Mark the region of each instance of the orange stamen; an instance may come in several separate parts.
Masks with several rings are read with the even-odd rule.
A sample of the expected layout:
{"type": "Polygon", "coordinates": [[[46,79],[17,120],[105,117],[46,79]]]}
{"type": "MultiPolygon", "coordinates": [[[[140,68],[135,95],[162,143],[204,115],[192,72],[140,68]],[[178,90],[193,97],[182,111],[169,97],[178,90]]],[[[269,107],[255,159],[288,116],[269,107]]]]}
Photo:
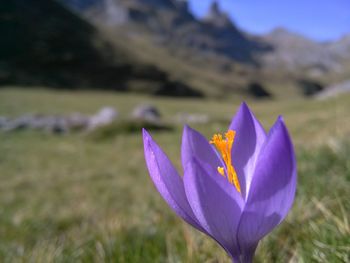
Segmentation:
{"type": "MultiPolygon", "coordinates": [[[[224,137],[220,134],[214,134],[210,142],[210,144],[216,145],[215,146],[221,155],[224,162],[226,166],[226,171],[229,182],[235,186],[238,192],[241,192],[241,189],[237,174],[232,164],[232,159],[231,152],[233,143],[235,138],[236,132],[232,130],[229,130],[225,135],[225,139],[222,138],[224,137]]],[[[224,176],[225,171],[224,167],[219,167],[217,168],[219,173],[224,176]]]]}

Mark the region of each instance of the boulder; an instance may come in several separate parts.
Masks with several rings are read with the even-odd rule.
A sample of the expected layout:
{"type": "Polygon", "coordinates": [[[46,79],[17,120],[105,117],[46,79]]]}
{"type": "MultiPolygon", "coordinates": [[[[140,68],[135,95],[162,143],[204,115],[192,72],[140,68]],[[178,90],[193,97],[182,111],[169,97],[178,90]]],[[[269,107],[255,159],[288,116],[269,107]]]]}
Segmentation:
{"type": "Polygon", "coordinates": [[[118,116],[118,112],[115,108],[111,107],[103,107],[103,108],[89,119],[88,130],[93,130],[99,127],[104,126],[110,124],[116,120],[118,116]]]}
{"type": "Polygon", "coordinates": [[[132,115],[133,118],[136,119],[152,122],[159,122],[161,118],[161,115],[159,111],[155,106],[149,105],[139,105],[133,110],[132,115]]]}
{"type": "Polygon", "coordinates": [[[89,127],[90,117],[82,114],[80,113],[73,113],[66,117],[66,119],[68,128],[71,130],[83,130],[88,128],[89,127]]]}
{"type": "Polygon", "coordinates": [[[45,131],[57,134],[60,134],[69,132],[69,128],[66,120],[64,117],[56,116],[49,116],[44,119],[44,127],[43,127],[45,131]]]}
{"type": "Polygon", "coordinates": [[[52,121],[49,120],[53,117],[42,115],[38,114],[40,115],[34,115],[28,126],[28,128],[42,130],[42,129],[46,129],[47,125],[51,123],[52,121]]]}
{"type": "Polygon", "coordinates": [[[27,129],[25,128],[30,128],[31,124],[35,118],[35,116],[28,114],[21,116],[11,120],[4,122],[4,126],[2,128],[3,130],[8,132],[18,130],[27,129]]]}
{"type": "Polygon", "coordinates": [[[30,114],[26,114],[13,119],[9,119],[3,118],[0,122],[0,128],[7,132],[15,131],[25,129],[30,129],[41,130],[54,133],[65,133],[69,131],[66,121],[64,117],[54,116],[34,115],[30,114]]]}
{"type": "Polygon", "coordinates": [[[5,127],[8,121],[8,119],[6,117],[0,116],[0,129],[4,129],[2,128],[5,127]]]}

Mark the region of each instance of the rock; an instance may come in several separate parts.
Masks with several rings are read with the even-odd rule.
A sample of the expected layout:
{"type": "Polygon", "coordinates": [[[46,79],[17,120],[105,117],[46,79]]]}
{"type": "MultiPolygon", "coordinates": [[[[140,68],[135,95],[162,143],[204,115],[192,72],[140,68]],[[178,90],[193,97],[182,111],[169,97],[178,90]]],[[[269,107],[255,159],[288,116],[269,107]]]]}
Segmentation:
{"type": "Polygon", "coordinates": [[[66,120],[64,117],[54,116],[50,116],[43,119],[44,123],[43,128],[45,131],[57,134],[60,134],[69,132],[69,128],[66,120]]]}
{"type": "Polygon", "coordinates": [[[71,113],[66,119],[68,128],[71,130],[83,130],[88,128],[90,120],[90,117],[84,115],[79,113],[71,113]]]}
{"type": "MultiPolygon", "coordinates": [[[[30,129],[41,130],[46,132],[55,133],[65,133],[69,132],[69,128],[67,124],[67,121],[65,117],[57,116],[34,115],[33,115],[31,115],[25,119],[26,121],[26,125],[21,128],[26,129],[30,129]]],[[[25,116],[20,117],[24,119],[25,116]]]]}
{"type": "Polygon", "coordinates": [[[39,130],[47,132],[60,134],[68,132],[72,130],[77,130],[94,129],[101,126],[109,124],[115,120],[118,114],[114,108],[110,107],[106,107],[101,109],[98,113],[90,117],[79,113],[73,113],[67,116],[61,116],[53,115],[49,116],[45,115],[34,115],[28,114],[24,115],[12,120],[8,120],[8,119],[4,117],[0,117],[0,129],[7,131],[11,131],[23,129],[30,129],[39,130]]]}
{"type": "Polygon", "coordinates": [[[28,126],[28,128],[35,129],[45,129],[47,125],[47,121],[50,117],[42,115],[34,115],[28,126]]]}
{"type": "Polygon", "coordinates": [[[86,116],[79,113],[73,113],[66,117],[60,116],[50,116],[36,115],[31,121],[28,128],[34,129],[41,130],[54,133],[66,133],[72,130],[82,130],[87,128],[89,124],[89,117],[86,116]]]}
{"type": "Polygon", "coordinates": [[[69,132],[69,129],[66,121],[65,118],[61,117],[52,117],[51,119],[51,123],[48,124],[46,128],[46,131],[53,133],[59,133],[57,134],[65,133],[69,132]]]}
{"type": "Polygon", "coordinates": [[[184,124],[188,123],[197,124],[205,124],[209,122],[210,120],[209,116],[205,114],[194,114],[182,113],[178,113],[176,117],[177,122],[184,124]]]}
{"type": "Polygon", "coordinates": [[[99,127],[104,126],[110,124],[115,121],[118,116],[118,113],[116,109],[112,107],[103,107],[98,113],[94,115],[90,118],[88,126],[88,130],[93,130],[99,127]]]}
{"type": "Polygon", "coordinates": [[[50,116],[36,115],[27,114],[11,120],[7,120],[2,122],[1,126],[3,130],[8,132],[25,129],[32,129],[41,130],[54,133],[65,133],[69,131],[65,118],[56,116],[50,116]]]}
{"type": "Polygon", "coordinates": [[[218,27],[229,27],[233,26],[233,24],[227,13],[226,13],[221,10],[217,1],[213,1],[209,9],[209,10],[208,14],[204,17],[204,21],[208,23],[212,24],[218,27]]]}
{"type": "Polygon", "coordinates": [[[41,130],[47,132],[60,134],[69,132],[70,131],[66,118],[61,116],[53,116],[35,115],[37,116],[33,116],[33,117],[29,124],[27,128],[30,129],[41,130]]]}
{"type": "Polygon", "coordinates": [[[0,129],[1,129],[6,126],[6,125],[8,121],[8,119],[6,117],[0,116],[0,129]]]}
{"type": "Polygon", "coordinates": [[[133,118],[152,122],[159,122],[161,117],[161,115],[159,111],[155,106],[149,105],[139,105],[133,110],[132,115],[133,118]]]}
{"type": "Polygon", "coordinates": [[[7,121],[3,127],[3,130],[8,132],[18,130],[29,128],[31,124],[35,117],[32,115],[28,114],[19,117],[12,120],[7,121]]]}

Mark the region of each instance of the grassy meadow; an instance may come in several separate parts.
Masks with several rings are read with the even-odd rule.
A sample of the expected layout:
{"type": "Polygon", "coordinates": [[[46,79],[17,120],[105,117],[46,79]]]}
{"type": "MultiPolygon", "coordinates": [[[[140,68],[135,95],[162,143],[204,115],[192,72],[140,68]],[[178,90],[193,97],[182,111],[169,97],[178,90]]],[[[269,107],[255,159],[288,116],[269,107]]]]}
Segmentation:
{"type": "MultiPolygon", "coordinates": [[[[121,129],[97,136],[80,133],[57,135],[36,131],[18,131],[10,133],[0,132],[0,262],[213,262],[231,262],[221,248],[213,241],[182,222],[167,206],[153,186],[145,166],[141,132],[126,132],[121,129]]],[[[247,101],[266,129],[270,127],[279,114],[283,115],[295,143],[298,162],[298,182],[297,195],[293,208],[285,221],[260,243],[256,256],[256,262],[350,262],[350,117],[350,96],[344,96],[326,101],[303,100],[265,101],[247,101]]],[[[67,114],[74,112],[92,114],[107,105],[117,108],[122,119],[127,119],[133,107],[141,103],[149,103],[157,106],[163,115],[164,123],[174,128],[168,131],[150,132],[180,170],[180,146],[182,126],[173,120],[179,112],[207,114],[211,120],[209,124],[191,125],[209,138],[215,133],[224,131],[240,103],[238,97],[227,101],[156,98],[141,95],[101,92],[72,92],[8,87],[0,90],[0,116],[18,116],[26,113],[67,114]]]]}

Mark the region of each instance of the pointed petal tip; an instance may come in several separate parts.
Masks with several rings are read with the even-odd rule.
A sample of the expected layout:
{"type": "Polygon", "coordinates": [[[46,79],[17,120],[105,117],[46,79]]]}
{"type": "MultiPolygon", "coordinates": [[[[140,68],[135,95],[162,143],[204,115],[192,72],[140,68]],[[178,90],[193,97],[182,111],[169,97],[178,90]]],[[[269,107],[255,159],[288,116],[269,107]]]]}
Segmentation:
{"type": "Polygon", "coordinates": [[[150,136],[148,132],[145,128],[142,128],[142,133],[144,137],[146,136],[150,136]]]}
{"type": "Polygon", "coordinates": [[[148,133],[146,129],[142,128],[142,135],[144,144],[149,143],[149,142],[151,138],[150,134],[148,133]]]}
{"type": "Polygon", "coordinates": [[[278,116],[270,131],[267,139],[257,161],[251,185],[245,207],[245,213],[241,220],[242,224],[240,226],[239,234],[240,246],[243,247],[258,241],[275,228],[286,216],[293,202],[295,194],[297,178],[296,159],[293,145],[282,116],[278,116]],[[271,187],[266,187],[267,184],[271,187]]]}
{"type": "Polygon", "coordinates": [[[234,114],[230,124],[229,129],[231,129],[236,130],[232,127],[234,126],[234,121],[238,119],[248,118],[246,117],[250,118],[252,114],[248,106],[245,101],[242,101],[235,114],[234,114]]]}
{"type": "Polygon", "coordinates": [[[251,111],[250,110],[250,109],[248,105],[245,101],[242,101],[239,108],[243,110],[251,111]]]}
{"type": "Polygon", "coordinates": [[[184,125],[183,132],[183,137],[184,137],[188,136],[186,137],[191,138],[191,136],[195,136],[197,137],[202,135],[196,130],[192,128],[188,125],[184,125]]]}
{"type": "Polygon", "coordinates": [[[255,117],[253,113],[248,105],[244,100],[240,105],[238,110],[236,114],[236,115],[240,113],[244,115],[242,116],[248,117],[249,115],[249,118],[255,118],[255,117]]]}
{"type": "Polygon", "coordinates": [[[144,150],[144,154],[149,174],[157,190],[173,211],[188,223],[201,231],[205,232],[198,223],[187,201],[183,183],[181,176],[178,173],[176,169],[168,157],[147,131],[143,128],[144,150]]]}
{"type": "Polygon", "coordinates": [[[183,134],[196,133],[197,133],[199,132],[189,126],[188,124],[185,124],[183,130],[183,134]]]}
{"type": "Polygon", "coordinates": [[[285,125],[284,117],[281,115],[279,115],[276,120],[276,122],[283,123],[281,124],[285,125]]]}
{"type": "Polygon", "coordinates": [[[143,128],[142,131],[142,135],[144,147],[145,151],[146,149],[149,150],[152,148],[153,148],[154,142],[153,138],[152,137],[147,130],[143,128]]]}
{"type": "Polygon", "coordinates": [[[247,101],[242,101],[241,104],[242,107],[248,107],[247,103],[245,102],[247,101]]]}
{"type": "Polygon", "coordinates": [[[286,143],[288,145],[290,156],[292,156],[292,161],[294,168],[295,171],[296,169],[296,157],[295,153],[294,146],[291,136],[285,123],[283,116],[279,115],[277,119],[274,124],[270,130],[269,135],[269,137],[276,136],[282,138],[286,143]]]}
{"type": "Polygon", "coordinates": [[[185,134],[189,131],[193,129],[188,125],[186,123],[183,128],[183,134],[185,134]]]}
{"type": "Polygon", "coordinates": [[[285,123],[284,119],[282,115],[279,115],[274,124],[272,128],[271,127],[271,131],[276,130],[282,130],[283,133],[287,136],[289,140],[291,140],[288,130],[285,123]]]}

